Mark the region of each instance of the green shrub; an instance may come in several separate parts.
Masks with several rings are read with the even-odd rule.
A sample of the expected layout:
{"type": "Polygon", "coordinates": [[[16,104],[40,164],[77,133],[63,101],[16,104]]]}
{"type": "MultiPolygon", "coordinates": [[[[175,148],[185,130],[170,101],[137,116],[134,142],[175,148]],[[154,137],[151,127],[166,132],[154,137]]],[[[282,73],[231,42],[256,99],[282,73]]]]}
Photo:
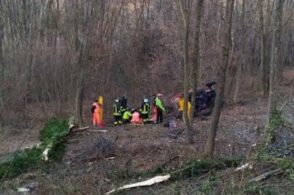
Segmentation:
{"type": "Polygon", "coordinates": [[[2,159],[0,163],[0,179],[4,179],[13,177],[18,175],[32,168],[40,167],[43,163],[42,156],[43,151],[48,147],[51,147],[49,154],[50,158],[56,159],[56,157],[60,157],[64,150],[63,140],[69,131],[68,126],[66,121],[54,118],[48,121],[43,128],[40,133],[40,137],[41,143],[40,147],[35,147],[30,149],[26,149],[21,151],[17,151],[13,154],[7,155],[7,157],[2,159]]]}

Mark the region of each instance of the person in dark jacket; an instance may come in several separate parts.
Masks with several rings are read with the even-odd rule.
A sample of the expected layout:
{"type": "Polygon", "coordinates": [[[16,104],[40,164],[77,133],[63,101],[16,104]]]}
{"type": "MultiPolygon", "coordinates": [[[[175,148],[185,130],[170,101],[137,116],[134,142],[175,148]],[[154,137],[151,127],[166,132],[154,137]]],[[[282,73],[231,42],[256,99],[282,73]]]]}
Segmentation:
{"type": "Polygon", "coordinates": [[[120,106],[121,104],[121,109],[122,115],[127,109],[127,103],[128,101],[126,95],[123,95],[119,100],[120,106]]]}
{"type": "Polygon", "coordinates": [[[122,114],[121,109],[122,109],[118,98],[114,100],[116,101],[115,102],[113,106],[113,111],[114,121],[114,125],[121,125],[122,123],[122,114]]]}
{"type": "Polygon", "coordinates": [[[150,109],[150,104],[148,99],[146,97],[145,99],[144,97],[143,102],[141,106],[140,111],[141,118],[142,118],[144,123],[147,123],[149,119],[150,109]]]}

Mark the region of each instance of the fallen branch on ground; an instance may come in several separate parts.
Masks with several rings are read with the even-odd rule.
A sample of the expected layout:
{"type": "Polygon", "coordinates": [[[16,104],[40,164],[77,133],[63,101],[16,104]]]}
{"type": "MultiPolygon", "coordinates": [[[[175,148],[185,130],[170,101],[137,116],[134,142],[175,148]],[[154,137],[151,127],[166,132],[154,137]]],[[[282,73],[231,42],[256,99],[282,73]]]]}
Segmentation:
{"type": "Polygon", "coordinates": [[[90,128],[91,127],[88,126],[84,127],[76,129],[72,129],[71,132],[74,133],[84,132],[85,131],[95,133],[105,133],[109,131],[107,130],[94,129],[90,129],[90,128]]]}
{"type": "Polygon", "coordinates": [[[249,162],[245,164],[236,168],[235,171],[236,172],[240,171],[241,170],[248,169],[246,168],[252,169],[253,163],[251,162],[249,162]]]}
{"type": "Polygon", "coordinates": [[[76,129],[72,128],[71,131],[71,132],[75,133],[76,132],[84,131],[89,129],[89,126],[85,126],[87,127],[84,127],[76,129]]]}
{"type": "Polygon", "coordinates": [[[171,180],[176,180],[183,179],[196,176],[202,174],[206,173],[212,170],[222,170],[228,168],[237,167],[239,164],[243,159],[241,158],[237,158],[233,159],[229,159],[201,160],[194,161],[188,164],[182,168],[171,173],[171,180]]]}
{"type": "Polygon", "coordinates": [[[272,170],[264,173],[248,181],[251,182],[257,182],[262,180],[268,177],[268,176],[275,175],[282,173],[284,171],[280,168],[274,170],[272,170]]]}
{"type": "Polygon", "coordinates": [[[106,193],[107,194],[111,194],[115,192],[121,191],[121,190],[133,188],[138,187],[150,186],[152,185],[166,181],[170,179],[171,175],[167,174],[169,175],[161,176],[157,176],[147,180],[140,182],[127,185],[125,185],[116,189],[114,189],[106,193]]]}
{"type": "Polygon", "coordinates": [[[93,132],[94,133],[96,132],[101,133],[105,133],[109,131],[107,130],[99,130],[95,129],[97,130],[93,129],[86,130],[89,132],[93,132]]]}
{"type": "Polygon", "coordinates": [[[48,161],[49,157],[48,159],[48,155],[50,148],[47,148],[43,151],[42,156],[44,161],[48,161]]]}

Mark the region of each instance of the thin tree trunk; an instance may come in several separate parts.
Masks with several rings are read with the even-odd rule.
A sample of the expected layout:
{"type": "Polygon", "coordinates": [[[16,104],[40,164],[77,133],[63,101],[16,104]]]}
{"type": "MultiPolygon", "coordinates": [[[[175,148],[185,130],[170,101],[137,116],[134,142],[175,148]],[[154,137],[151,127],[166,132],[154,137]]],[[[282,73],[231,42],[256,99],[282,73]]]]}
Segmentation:
{"type": "Polygon", "coordinates": [[[203,8],[204,0],[198,0],[196,7],[196,18],[195,33],[193,57],[192,61],[193,65],[192,67],[193,71],[192,80],[193,84],[192,89],[193,87],[192,104],[192,110],[191,125],[192,127],[193,118],[195,110],[196,104],[196,97],[198,84],[200,72],[200,41],[201,23],[203,11],[203,8]]]}
{"type": "Polygon", "coordinates": [[[79,76],[77,83],[77,88],[75,100],[75,113],[78,124],[81,125],[83,124],[83,120],[82,116],[83,112],[82,106],[83,104],[83,100],[84,84],[84,72],[82,67],[79,76]]]}
{"type": "Polygon", "coordinates": [[[181,10],[184,24],[184,73],[183,77],[184,77],[183,81],[184,95],[184,100],[183,119],[187,129],[188,136],[187,138],[189,143],[193,143],[193,135],[192,128],[190,120],[188,116],[188,101],[189,81],[190,81],[189,76],[189,67],[190,63],[189,58],[189,39],[190,33],[189,35],[190,25],[190,21],[191,7],[193,0],[178,0],[178,2],[180,9],[181,10]]]}
{"type": "Polygon", "coordinates": [[[261,49],[260,57],[261,55],[260,68],[260,84],[262,92],[263,97],[264,96],[268,93],[268,89],[266,75],[266,67],[265,63],[266,51],[266,35],[264,26],[263,7],[263,0],[259,0],[258,4],[259,16],[260,21],[259,22],[260,26],[259,24],[260,31],[261,49]]]}
{"type": "MultiPolygon", "coordinates": [[[[3,83],[5,78],[4,74],[5,68],[4,63],[3,46],[3,42],[2,40],[4,39],[3,24],[2,18],[0,18],[0,82],[3,83]]],[[[0,89],[0,117],[1,119],[1,115],[3,106],[3,90],[1,86],[0,89]]],[[[0,1],[0,7],[2,6],[0,1]]]]}
{"type": "Polygon", "coordinates": [[[270,69],[270,88],[269,92],[268,109],[268,127],[274,113],[276,112],[277,102],[276,96],[277,92],[277,84],[278,79],[277,78],[278,64],[279,56],[281,45],[282,17],[284,0],[276,0],[276,3],[274,11],[273,31],[272,36],[271,54],[270,69]]]}
{"type": "Polygon", "coordinates": [[[221,112],[221,105],[223,101],[225,84],[226,82],[226,75],[229,59],[229,53],[231,45],[231,32],[232,20],[232,16],[234,5],[234,0],[226,0],[226,11],[224,28],[223,43],[224,44],[222,54],[222,58],[220,70],[218,74],[219,74],[218,91],[219,94],[216,98],[215,107],[213,111],[213,117],[205,148],[205,152],[204,156],[212,159],[214,150],[216,134],[217,134],[217,129],[221,112]]]}
{"type": "Polygon", "coordinates": [[[264,50],[265,58],[264,56],[265,65],[264,69],[265,73],[264,72],[265,85],[266,89],[265,91],[266,93],[264,94],[268,96],[269,92],[270,80],[270,62],[271,58],[270,54],[271,50],[271,43],[268,41],[270,41],[271,27],[273,9],[274,2],[271,0],[267,0],[266,16],[264,19],[264,23],[266,23],[265,27],[264,25],[265,35],[265,46],[264,50]]]}
{"type": "Polygon", "coordinates": [[[245,54],[245,0],[242,0],[242,8],[241,25],[241,31],[242,36],[241,41],[242,46],[241,47],[241,52],[240,63],[238,67],[236,78],[236,82],[234,94],[233,99],[234,104],[236,104],[238,100],[238,96],[240,87],[240,82],[242,70],[244,64],[245,54]]]}

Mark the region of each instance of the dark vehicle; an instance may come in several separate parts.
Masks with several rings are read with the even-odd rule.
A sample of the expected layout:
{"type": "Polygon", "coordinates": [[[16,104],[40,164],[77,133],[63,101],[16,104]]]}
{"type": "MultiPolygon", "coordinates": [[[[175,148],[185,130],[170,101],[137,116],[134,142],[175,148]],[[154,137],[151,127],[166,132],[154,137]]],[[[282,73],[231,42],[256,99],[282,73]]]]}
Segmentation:
{"type": "MultiPolygon", "coordinates": [[[[211,114],[213,110],[215,103],[216,93],[213,87],[216,83],[215,81],[211,81],[213,82],[206,83],[204,87],[200,90],[197,91],[196,98],[196,102],[194,114],[194,117],[199,116],[207,116],[211,114]]],[[[189,100],[193,99],[192,98],[192,93],[189,93],[189,100]]]]}

